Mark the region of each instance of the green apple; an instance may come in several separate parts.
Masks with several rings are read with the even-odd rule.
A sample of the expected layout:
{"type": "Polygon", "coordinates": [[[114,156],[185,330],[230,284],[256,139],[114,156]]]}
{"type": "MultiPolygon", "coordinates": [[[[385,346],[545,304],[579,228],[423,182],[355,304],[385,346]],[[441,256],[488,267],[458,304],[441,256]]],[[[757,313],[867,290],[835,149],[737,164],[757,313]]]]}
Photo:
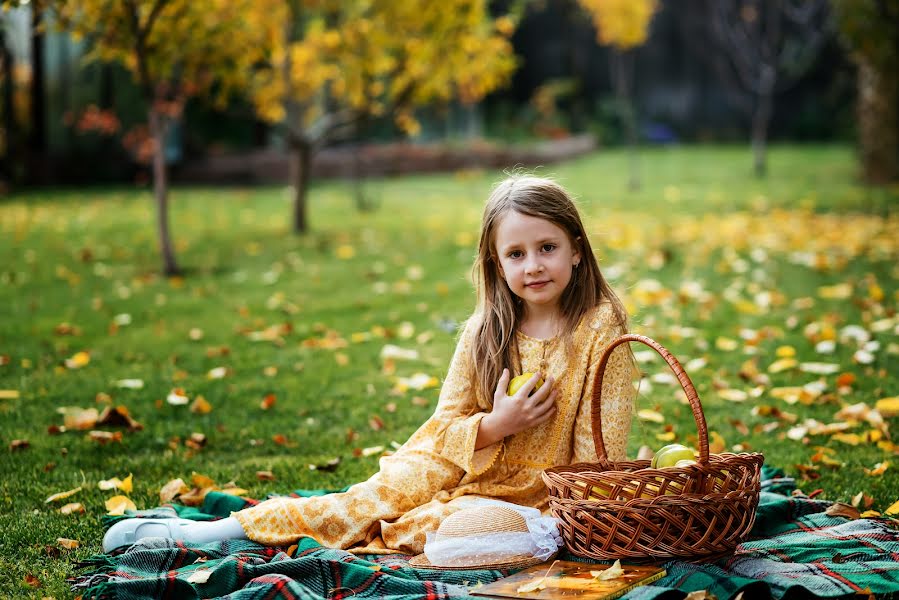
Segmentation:
{"type": "Polygon", "coordinates": [[[680,460],[695,460],[695,451],[681,444],[670,444],[660,449],[654,456],[651,465],[654,468],[661,468],[673,466],[680,460]]]}
{"type": "Polygon", "coordinates": [[[698,462],[694,459],[681,459],[683,460],[678,460],[674,465],[674,466],[679,468],[684,467],[695,464],[698,462]]]}
{"type": "MultiPolygon", "coordinates": [[[[512,396],[528,381],[535,375],[533,372],[527,372],[515,377],[510,381],[507,393],[507,395],[512,396]]],[[[543,379],[539,378],[536,383],[536,384],[531,393],[539,389],[543,383],[543,379]]]]}

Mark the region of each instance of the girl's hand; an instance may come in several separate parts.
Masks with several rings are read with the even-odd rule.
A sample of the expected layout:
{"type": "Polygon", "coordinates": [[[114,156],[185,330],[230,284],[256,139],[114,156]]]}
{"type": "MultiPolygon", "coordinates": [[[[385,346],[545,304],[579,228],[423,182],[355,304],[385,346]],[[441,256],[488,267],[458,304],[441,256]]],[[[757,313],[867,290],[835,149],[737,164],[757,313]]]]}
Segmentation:
{"type": "Polygon", "coordinates": [[[555,380],[549,376],[539,390],[531,393],[541,376],[539,372],[532,377],[512,396],[506,395],[510,379],[509,369],[505,369],[497,385],[494,395],[493,411],[483,418],[482,427],[486,421],[487,429],[495,434],[499,439],[536,426],[552,418],[556,412],[555,402],[558,394],[554,386],[555,380]]]}

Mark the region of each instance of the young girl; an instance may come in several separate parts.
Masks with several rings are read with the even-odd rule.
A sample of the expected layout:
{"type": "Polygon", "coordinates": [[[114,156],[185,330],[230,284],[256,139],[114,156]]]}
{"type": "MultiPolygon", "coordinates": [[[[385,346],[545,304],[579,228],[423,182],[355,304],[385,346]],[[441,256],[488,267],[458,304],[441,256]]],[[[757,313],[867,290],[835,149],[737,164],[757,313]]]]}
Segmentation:
{"type": "MultiPolygon", "coordinates": [[[[104,538],[104,551],[150,536],[172,537],[198,543],[244,537],[266,545],[288,545],[307,535],[326,546],[364,553],[395,552],[422,553],[426,532],[435,531],[444,518],[477,498],[492,498],[546,510],[549,498],[540,472],[555,465],[596,460],[590,416],[592,388],[598,360],[608,344],[627,329],[624,307],[602,276],[577,211],[567,192],[552,180],[517,174],[498,184],[485,207],[476,264],[478,306],[462,332],[434,413],[395,454],[381,459],[378,473],[342,493],[306,498],[273,498],[213,523],[179,519],[127,519],[112,526],[104,538]],[[536,373],[517,392],[506,395],[511,375],[529,372],[536,373]],[[546,380],[537,390],[538,377],[546,380]]],[[[602,393],[602,428],[609,459],[624,460],[634,398],[632,355],[624,345],[615,350],[607,366],[602,393]]]]}

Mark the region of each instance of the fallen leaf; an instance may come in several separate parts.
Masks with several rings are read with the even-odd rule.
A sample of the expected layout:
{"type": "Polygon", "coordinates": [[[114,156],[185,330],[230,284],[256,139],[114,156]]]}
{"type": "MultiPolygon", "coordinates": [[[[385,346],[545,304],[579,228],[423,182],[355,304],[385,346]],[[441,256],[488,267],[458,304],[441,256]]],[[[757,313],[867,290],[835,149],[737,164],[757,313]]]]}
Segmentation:
{"type": "Polygon", "coordinates": [[[276,398],[275,394],[267,394],[260,403],[260,408],[263,410],[268,410],[274,406],[276,402],[276,398]]]}
{"type": "Polygon", "coordinates": [[[113,432],[98,430],[93,430],[88,433],[88,438],[102,445],[112,442],[121,442],[123,436],[120,431],[113,432]]]}
{"type": "Polygon", "coordinates": [[[216,367],[208,371],[207,375],[207,379],[213,380],[216,379],[221,379],[227,376],[230,372],[229,368],[220,366],[221,367],[216,367]]]}
{"type": "Polygon", "coordinates": [[[213,572],[213,569],[197,569],[187,578],[187,582],[192,583],[198,583],[202,584],[207,582],[213,572]]]}
{"type": "Polygon", "coordinates": [[[798,361],[794,358],[782,358],[770,364],[767,370],[768,372],[773,374],[782,372],[794,368],[798,365],[798,361]]]}
{"type": "Polygon", "coordinates": [[[873,469],[864,469],[865,473],[870,476],[879,476],[883,475],[886,470],[890,467],[891,463],[888,461],[882,461],[884,462],[877,463],[873,469]]]}
{"type": "Polygon", "coordinates": [[[384,427],[384,423],[382,419],[377,415],[372,415],[369,420],[369,425],[373,431],[381,431],[384,427]]]}
{"type": "Polygon", "coordinates": [[[80,542],[76,540],[65,538],[57,538],[57,544],[61,547],[67,549],[75,549],[80,546],[80,542]]]}
{"type": "Polygon", "coordinates": [[[190,400],[185,391],[181,388],[173,388],[166,398],[167,403],[174,406],[180,406],[188,404],[190,400]]]}
{"type": "Polygon", "coordinates": [[[256,474],[257,479],[264,481],[274,481],[276,478],[272,471],[265,470],[263,471],[257,471],[256,474]]]}
{"type": "Polygon", "coordinates": [[[126,510],[136,511],[136,505],[127,497],[123,495],[116,495],[106,500],[105,505],[108,515],[113,516],[119,516],[124,515],[126,510]]]}
{"type": "Polygon", "coordinates": [[[223,493],[235,496],[243,496],[248,495],[249,491],[243,488],[235,487],[226,487],[219,490],[222,494],[223,493]]]}
{"type": "Polygon", "coordinates": [[[82,490],[82,486],[63,492],[56,493],[48,497],[45,501],[45,503],[48,503],[67,498],[73,495],[82,490]]]}
{"type": "Polygon", "coordinates": [[[883,398],[875,402],[875,408],[883,417],[887,418],[899,416],[899,396],[883,398]]]}
{"type": "Polygon", "coordinates": [[[886,515],[895,515],[899,514],[899,500],[895,502],[884,511],[886,515]]]}
{"type": "Polygon", "coordinates": [[[166,484],[163,487],[160,491],[160,500],[163,505],[170,502],[183,493],[189,491],[188,487],[182,479],[178,478],[170,481],[166,484]]]}
{"type": "Polygon", "coordinates": [[[132,418],[128,409],[124,405],[120,405],[113,407],[109,406],[103,409],[97,419],[96,424],[119,426],[124,426],[130,431],[137,431],[143,429],[143,425],[132,418]]]}
{"type": "Polygon", "coordinates": [[[115,381],[114,385],[119,388],[130,389],[142,389],[144,386],[144,382],[140,379],[123,379],[115,381]]]}
{"type": "Polygon", "coordinates": [[[18,451],[27,449],[30,445],[30,441],[23,439],[15,439],[10,443],[9,447],[11,451],[18,451]]]}
{"type": "Polygon", "coordinates": [[[96,408],[85,408],[67,406],[57,408],[57,412],[63,415],[64,426],[66,429],[85,430],[93,428],[96,424],[100,414],[96,408]]]}
{"type": "Polygon", "coordinates": [[[20,392],[17,390],[4,389],[0,389],[0,400],[12,400],[20,398],[20,392]]]}
{"type": "Polygon", "coordinates": [[[418,360],[419,354],[417,350],[413,349],[405,349],[392,344],[383,345],[379,357],[383,360],[391,359],[392,360],[418,360]]]}
{"type": "Polygon", "coordinates": [[[59,512],[64,515],[68,515],[78,513],[85,514],[85,507],[80,503],[69,503],[62,506],[59,510],[59,512]]]}
{"type": "Polygon", "coordinates": [[[41,587],[42,584],[40,580],[32,574],[26,574],[23,579],[23,583],[28,586],[34,588],[41,587]]]}
{"type": "Polygon", "coordinates": [[[212,405],[207,401],[203,395],[198,395],[193,402],[189,408],[190,412],[197,414],[209,414],[212,410],[212,405]]]}
{"type": "Polygon", "coordinates": [[[851,505],[840,502],[836,502],[825,509],[825,514],[829,516],[842,517],[853,520],[859,518],[860,512],[857,508],[851,505]]]}
{"type": "Polygon", "coordinates": [[[598,571],[590,571],[591,576],[600,581],[606,581],[618,578],[624,575],[624,571],[620,564],[620,560],[616,560],[613,564],[604,570],[598,571]]]}
{"type": "Polygon", "coordinates": [[[85,351],[76,352],[72,357],[65,359],[65,366],[70,369],[78,369],[83,367],[90,363],[90,354],[85,351]]]}
{"type": "Polygon", "coordinates": [[[640,409],[637,414],[638,418],[643,421],[658,423],[664,423],[665,419],[663,415],[656,411],[648,409],[640,409]]]}
{"type": "Polygon", "coordinates": [[[330,472],[335,470],[341,461],[341,457],[336,457],[323,462],[325,463],[312,464],[308,464],[308,468],[309,470],[330,472]]]}

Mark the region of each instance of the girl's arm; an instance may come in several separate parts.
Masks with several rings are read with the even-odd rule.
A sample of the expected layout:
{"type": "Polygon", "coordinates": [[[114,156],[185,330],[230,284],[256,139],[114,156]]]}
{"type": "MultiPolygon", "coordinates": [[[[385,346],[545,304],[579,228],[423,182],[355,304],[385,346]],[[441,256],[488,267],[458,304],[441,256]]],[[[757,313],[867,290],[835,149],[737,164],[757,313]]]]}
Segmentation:
{"type": "Polygon", "coordinates": [[[471,357],[471,349],[479,319],[477,314],[470,318],[461,335],[441,389],[437,408],[432,416],[411,438],[408,445],[429,447],[443,458],[453,463],[470,475],[479,476],[494,463],[502,448],[501,437],[485,445],[477,445],[477,440],[481,422],[488,415],[479,407],[475,383],[476,379],[471,357]]]}
{"type": "Polygon", "coordinates": [[[492,411],[481,419],[474,448],[480,449],[502,440],[508,436],[536,426],[552,418],[556,412],[557,391],[554,378],[549,377],[538,391],[531,393],[542,374],[537,373],[512,396],[507,395],[510,376],[508,369],[504,369],[494,393],[492,411]]]}

